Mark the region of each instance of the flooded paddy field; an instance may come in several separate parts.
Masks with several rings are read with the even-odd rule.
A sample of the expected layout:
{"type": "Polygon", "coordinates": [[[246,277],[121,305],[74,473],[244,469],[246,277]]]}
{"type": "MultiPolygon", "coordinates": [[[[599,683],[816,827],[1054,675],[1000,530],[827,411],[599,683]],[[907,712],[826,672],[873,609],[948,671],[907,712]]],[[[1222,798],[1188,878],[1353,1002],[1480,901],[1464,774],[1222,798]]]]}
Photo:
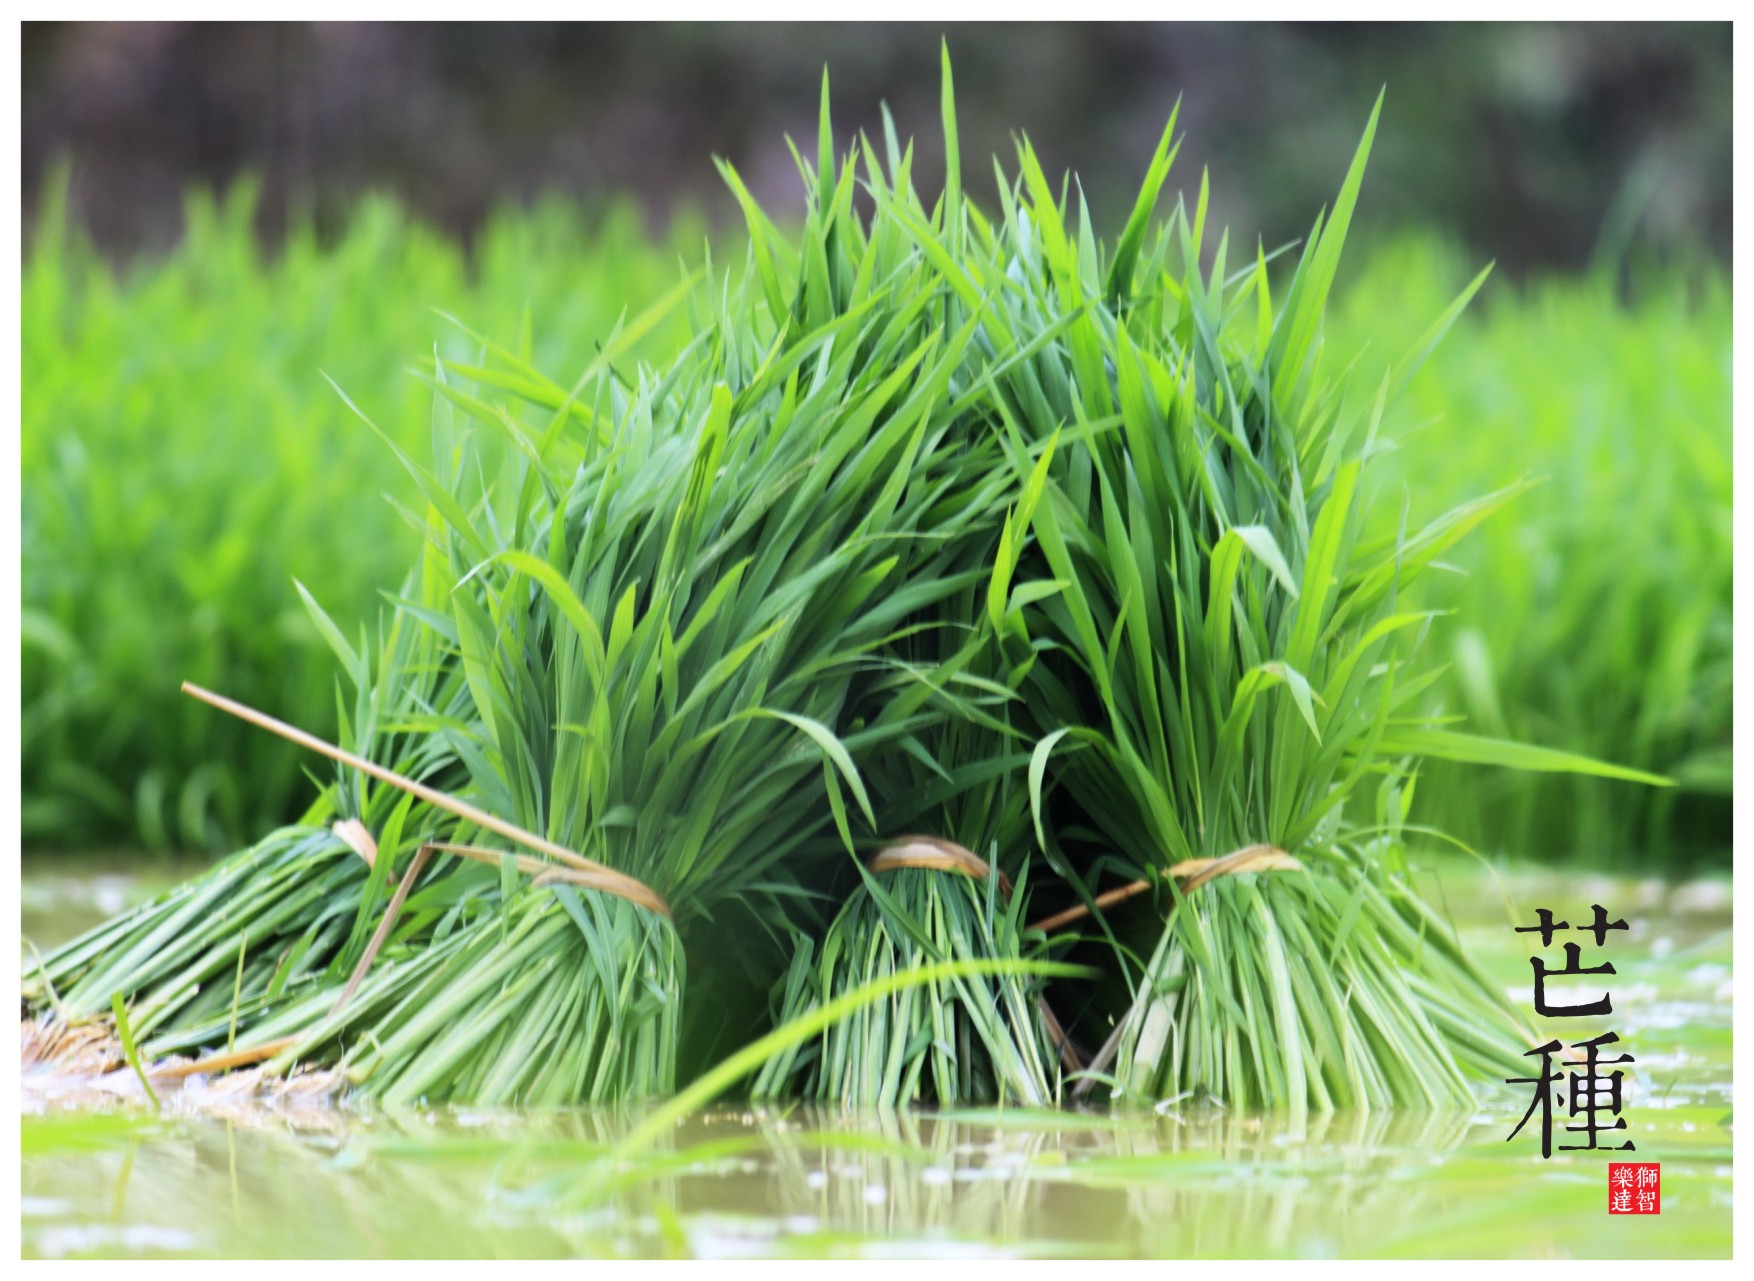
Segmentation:
{"type": "MultiPolygon", "coordinates": [[[[1528,868],[1497,875],[1449,863],[1426,884],[1448,904],[1470,949],[1526,1010],[1530,1000],[1529,936],[1512,933],[1540,904],[1575,916],[1599,901],[1631,927],[1611,940],[1613,1016],[1540,1026],[1571,1041],[1612,1027],[1633,1056],[1624,1111],[1637,1160],[1662,1163],[1662,1213],[1655,1217],[1606,1214],[1606,1152],[1558,1153],[1543,1162],[1533,1129],[1505,1141],[1530,1100],[1524,1085],[1489,1090],[1472,1113],[1387,1112],[1290,1119],[1232,1113],[1211,1103],[1118,1113],[991,1110],[878,1114],[721,1104],[682,1123],[638,1155],[607,1156],[639,1116],[633,1112],[390,1111],[291,1097],[264,1104],[208,1082],[168,1095],[155,1113],[128,1076],[78,1084],[30,1072],[23,1083],[22,1238],[26,1257],[1043,1256],[1729,1257],[1731,1246],[1731,941],[1728,879],[1665,882],[1528,868]]],[[[23,932],[41,947],[63,939],[181,874],[181,868],[133,878],[78,864],[26,864],[23,932]]]]}

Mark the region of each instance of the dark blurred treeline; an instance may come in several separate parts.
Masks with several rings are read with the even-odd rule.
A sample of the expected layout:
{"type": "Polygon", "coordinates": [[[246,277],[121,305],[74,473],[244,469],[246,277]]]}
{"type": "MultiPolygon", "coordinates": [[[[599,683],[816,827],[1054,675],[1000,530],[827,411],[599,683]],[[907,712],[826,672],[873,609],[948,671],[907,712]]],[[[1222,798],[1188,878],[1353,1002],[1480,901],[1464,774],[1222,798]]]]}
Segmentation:
{"type": "Polygon", "coordinates": [[[787,25],[783,24],[25,24],[23,30],[23,180],[28,211],[56,157],[73,158],[75,208],[103,247],[120,256],[168,247],[179,233],[183,191],[253,173],[263,179],[262,231],[271,237],[294,207],[328,218],[364,189],[391,190],[424,216],[466,237],[494,204],[556,189],[596,202],[631,193],[658,227],[677,206],[734,218],[709,156],[729,157],[769,208],[788,209],[801,190],[784,135],[812,154],[821,67],[830,67],[838,136],[878,128],[880,100],[919,144],[917,171],[931,185],[941,178],[937,40],[947,36],[955,64],[966,186],[991,200],[990,154],[1010,155],[1012,131],[1027,131],[1050,169],[1076,168],[1099,222],[1118,221],[1176,95],[1187,140],[1176,173],[1191,199],[1202,164],[1212,166],[1214,217],[1271,245],[1303,234],[1312,211],[1331,197],[1380,86],[1389,93],[1362,213],[1364,225],[1435,224],[1509,268],[1574,267],[1633,242],[1656,252],[1728,255],[1731,223],[1731,38],[1729,24],[1391,24],[787,25]]]}

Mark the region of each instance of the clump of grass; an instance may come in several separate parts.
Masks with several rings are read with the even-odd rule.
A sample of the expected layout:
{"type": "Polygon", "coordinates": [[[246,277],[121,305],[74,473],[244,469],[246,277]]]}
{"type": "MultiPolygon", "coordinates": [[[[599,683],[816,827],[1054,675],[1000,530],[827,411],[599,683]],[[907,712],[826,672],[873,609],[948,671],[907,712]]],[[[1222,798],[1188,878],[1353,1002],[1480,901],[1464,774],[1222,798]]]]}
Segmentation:
{"type": "MultiPolygon", "coordinates": [[[[1674,777],[1675,790],[1626,788],[1586,777],[1481,771],[1436,764],[1425,773],[1424,811],[1433,821],[1477,847],[1535,857],[1676,862],[1726,856],[1730,847],[1731,637],[1730,293],[1721,271],[1708,266],[1635,273],[1625,293],[1606,275],[1494,283],[1409,387],[1392,419],[1400,444],[1376,466],[1403,494],[1372,513],[1372,528],[1386,534],[1404,504],[1415,520],[1480,489],[1532,479],[1539,483],[1511,511],[1444,557],[1452,572],[1433,576],[1421,592],[1429,606],[1456,612],[1437,642],[1448,669],[1431,694],[1482,732],[1547,743],[1674,777]]],[[[1462,275],[1457,250],[1429,236],[1384,246],[1342,298],[1333,324],[1349,345],[1371,344],[1362,367],[1382,359],[1378,341],[1462,275]]]]}

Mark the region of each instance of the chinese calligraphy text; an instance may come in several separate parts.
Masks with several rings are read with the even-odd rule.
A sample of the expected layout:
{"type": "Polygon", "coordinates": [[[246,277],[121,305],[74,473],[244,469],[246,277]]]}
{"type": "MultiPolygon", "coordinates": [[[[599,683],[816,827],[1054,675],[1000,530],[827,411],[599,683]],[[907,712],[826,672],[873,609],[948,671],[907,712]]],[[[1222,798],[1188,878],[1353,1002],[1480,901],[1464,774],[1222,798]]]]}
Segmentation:
{"type": "MultiPolygon", "coordinates": [[[[1526,1052],[1540,1061],[1540,1068],[1532,1077],[1508,1079],[1508,1083],[1535,1086],[1533,1100],[1507,1139],[1513,1139],[1539,1111],[1543,1159],[1553,1154],[1553,1117],[1557,1106],[1572,1123],[1564,1126],[1565,1133],[1584,1136],[1582,1142],[1558,1145],[1560,1151],[1599,1150],[1634,1151],[1632,1140],[1617,1145],[1598,1141],[1601,1136],[1628,1128],[1622,1115],[1624,1073],[1618,1067],[1605,1072],[1599,1069],[1635,1061],[1630,1054],[1604,1055],[1604,1049],[1620,1042],[1612,1030],[1567,1046],[1557,1037],[1526,1052]]],[[[1555,1019],[1612,1014],[1612,993],[1604,991],[1599,999],[1578,1001],[1555,995],[1546,988],[1548,979],[1615,974],[1613,963],[1584,966],[1581,943],[1565,942],[1563,968],[1550,968],[1541,956],[1530,958],[1534,979],[1534,1007],[1538,1015],[1555,1019]]],[[[1578,927],[1578,932],[1592,935],[1595,948],[1603,947],[1610,932],[1628,930],[1625,919],[1610,921],[1604,907],[1594,904],[1591,923],[1578,927]]],[[[1539,933],[1542,948],[1552,947],[1554,934],[1573,929],[1568,921],[1555,922],[1551,909],[1539,908],[1535,925],[1517,927],[1517,933],[1539,933]]],[[[1619,1168],[1634,1170],[1640,1167],[1629,1164],[1619,1168]]]]}

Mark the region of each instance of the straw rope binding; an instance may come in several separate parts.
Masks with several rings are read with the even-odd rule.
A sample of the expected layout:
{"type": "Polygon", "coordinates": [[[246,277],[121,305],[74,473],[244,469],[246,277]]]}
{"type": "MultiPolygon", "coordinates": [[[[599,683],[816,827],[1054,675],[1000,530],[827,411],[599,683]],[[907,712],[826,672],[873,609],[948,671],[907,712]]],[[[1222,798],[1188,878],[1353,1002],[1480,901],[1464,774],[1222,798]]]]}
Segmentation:
{"type": "MultiPolygon", "coordinates": [[[[1302,869],[1301,863],[1278,847],[1266,844],[1254,844],[1220,857],[1188,859],[1173,865],[1164,875],[1175,879],[1182,893],[1190,892],[1220,875],[1302,869]]],[[[1096,896],[1093,901],[1094,908],[1104,909],[1143,893],[1152,888],[1155,882],[1144,878],[1096,896]]],[[[1030,928],[1051,931],[1091,914],[1092,904],[1079,904],[1033,923],[1030,928]]]]}
{"type": "MultiPolygon", "coordinates": [[[[914,835],[901,837],[868,860],[867,869],[873,873],[908,868],[957,872],[978,880],[985,880],[993,871],[989,864],[971,851],[955,843],[931,837],[914,835]]],[[[1012,883],[1001,871],[998,878],[1002,890],[1008,899],[1012,892],[1012,883]]]]}

